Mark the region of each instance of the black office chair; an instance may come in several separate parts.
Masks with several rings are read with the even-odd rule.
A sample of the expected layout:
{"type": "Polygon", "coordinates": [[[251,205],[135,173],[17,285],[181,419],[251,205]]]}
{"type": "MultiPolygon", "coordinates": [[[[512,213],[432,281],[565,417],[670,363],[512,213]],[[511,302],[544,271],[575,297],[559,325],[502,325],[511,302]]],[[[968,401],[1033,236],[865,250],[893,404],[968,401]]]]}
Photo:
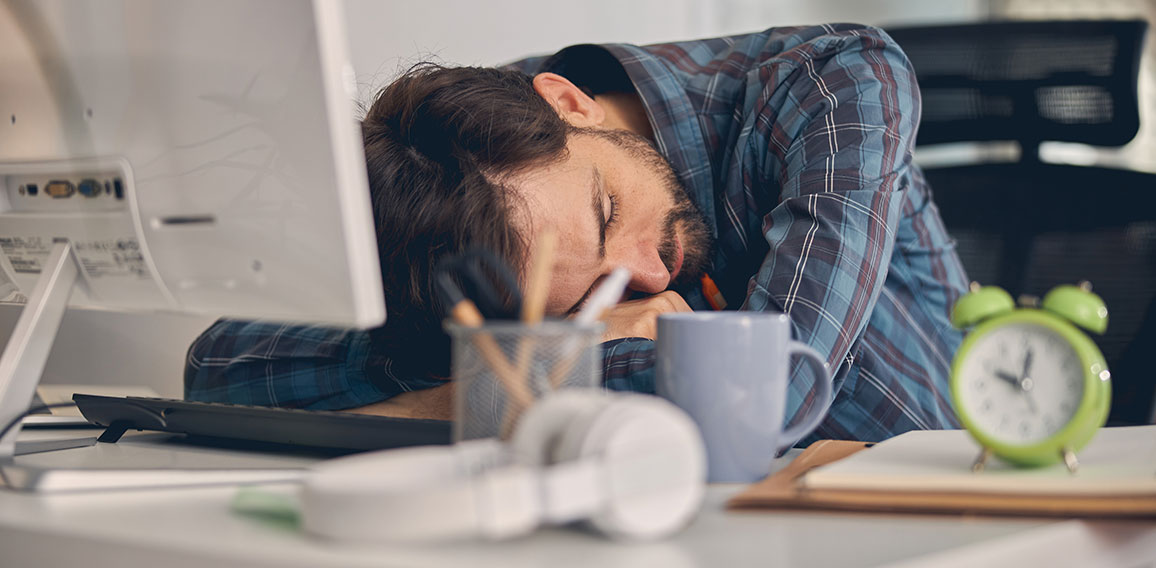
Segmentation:
{"type": "Polygon", "coordinates": [[[923,109],[918,146],[955,142],[1014,141],[1021,147],[1021,158],[1015,163],[988,163],[930,169],[925,171],[948,229],[958,242],[960,256],[973,281],[1002,286],[1014,295],[1041,295],[1056,284],[1089,280],[1111,310],[1108,333],[1095,339],[1114,373],[1113,423],[1146,423],[1151,419],[1156,370],[1151,361],[1156,348],[1156,175],[1119,169],[1041,163],[1038,145],[1046,140],[1119,147],[1133,139],[1139,128],[1137,84],[1140,56],[1147,25],[1145,21],[1024,21],[887,29],[912,61],[922,93],[923,109]]]}

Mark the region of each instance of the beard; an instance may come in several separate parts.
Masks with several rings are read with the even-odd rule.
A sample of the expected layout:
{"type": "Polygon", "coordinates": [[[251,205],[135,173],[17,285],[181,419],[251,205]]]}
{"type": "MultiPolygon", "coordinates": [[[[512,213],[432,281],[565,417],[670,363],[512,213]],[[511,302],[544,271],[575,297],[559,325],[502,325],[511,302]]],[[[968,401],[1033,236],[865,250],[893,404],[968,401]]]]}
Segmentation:
{"type": "Polygon", "coordinates": [[[682,246],[682,263],[678,273],[672,281],[671,286],[695,283],[699,281],[708,265],[710,252],[713,246],[713,236],[706,218],[691,197],[686,187],[678,177],[669,161],[656,150],[649,140],[633,132],[622,130],[591,129],[580,131],[608,140],[626,151],[632,156],[642,162],[644,167],[659,177],[674,203],[663,219],[662,239],[658,247],[658,253],[666,269],[673,274],[676,267],[679,241],[682,246]],[[681,239],[677,238],[681,231],[681,239]]]}
{"type": "Polygon", "coordinates": [[[680,199],[666,216],[663,229],[663,238],[658,250],[660,257],[669,272],[673,272],[677,258],[678,241],[676,236],[680,228],[682,235],[682,262],[680,270],[671,283],[672,286],[698,282],[707,267],[710,251],[713,245],[713,236],[702,213],[690,198],[683,185],[679,183],[677,187],[680,199]]]}

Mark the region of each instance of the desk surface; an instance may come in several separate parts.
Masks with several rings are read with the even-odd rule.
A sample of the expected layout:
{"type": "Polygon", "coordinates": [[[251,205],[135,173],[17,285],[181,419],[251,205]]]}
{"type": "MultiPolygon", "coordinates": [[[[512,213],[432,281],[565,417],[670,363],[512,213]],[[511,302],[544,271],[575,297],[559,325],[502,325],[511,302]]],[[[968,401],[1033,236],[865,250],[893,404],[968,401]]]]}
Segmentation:
{"type": "MultiPolygon", "coordinates": [[[[350,546],[331,543],[230,511],[230,503],[237,491],[234,487],[195,488],[42,496],[0,490],[0,564],[6,567],[41,566],[215,566],[478,566],[482,567],[657,566],[676,568],[703,566],[851,566],[916,565],[920,566],[1145,565],[1156,559],[1156,523],[1103,522],[786,512],[727,512],[723,507],[726,499],[741,489],[738,485],[709,486],[703,511],[687,529],[670,540],[656,543],[621,545],[578,530],[544,529],[529,537],[503,543],[469,542],[431,546],[350,546]]],[[[216,452],[173,444],[167,435],[127,436],[117,445],[104,444],[40,455],[37,463],[112,463],[128,452],[145,461],[150,453],[158,463],[182,461],[216,452]]],[[[282,463],[296,467],[309,461],[295,456],[282,463]]],[[[224,452],[213,459],[240,459],[236,452],[224,452]]],[[[257,456],[264,466],[277,458],[257,456]]],[[[291,490],[284,486],[269,486],[269,490],[291,490]]],[[[61,434],[30,433],[36,437],[61,434]]]]}

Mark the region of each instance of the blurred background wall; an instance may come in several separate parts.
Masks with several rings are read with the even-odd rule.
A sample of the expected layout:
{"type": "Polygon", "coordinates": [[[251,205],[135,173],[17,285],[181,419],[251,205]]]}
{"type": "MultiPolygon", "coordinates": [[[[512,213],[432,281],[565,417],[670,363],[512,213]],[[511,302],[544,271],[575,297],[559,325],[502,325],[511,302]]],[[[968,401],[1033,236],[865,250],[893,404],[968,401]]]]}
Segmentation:
{"type": "Polygon", "coordinates": [[[617,42],[640,44],[746,33],[774,26],[839,22],[853,22],[877,25],[981,20],[989,13],[988,0],[946,0],[933,2],[908,0],[585,0],[579,4],[552,3],[539,0],[505,0],[486,2],[468,2],[461,0],[346,0],[348,28],[354,63],[364,96],[372,94],[400,70],[425,59],[464,65],[496,65],[534,54],[551,53],[570,44],[617,42]]]}

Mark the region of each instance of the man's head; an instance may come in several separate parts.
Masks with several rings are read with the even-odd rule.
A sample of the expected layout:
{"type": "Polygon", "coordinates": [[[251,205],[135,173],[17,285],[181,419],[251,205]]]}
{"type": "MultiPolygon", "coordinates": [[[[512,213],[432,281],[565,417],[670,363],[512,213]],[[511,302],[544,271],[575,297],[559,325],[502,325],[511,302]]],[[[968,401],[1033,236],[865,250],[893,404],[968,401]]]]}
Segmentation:
{"type": "Polygon", "coordinates": [[[374,341],[384,341],[399,374],[428,374],[431,361],[439,363],[432,374],[447,374],[445,340],[440,331],[440,310],[432,291],[433,268],[440,259],[474,245],[490,248],[524,276],[527,252],[543,229],[552,228],[559,234],[559,247],[546,313],[560,316],[577,309],[589,291],[616,267],[625,266],[634,276],[629,286],[635,292],[658,293],[677,281],[696,279],[705,266],[710,232],[669,165],[642,136],[625,129],[640,119],[610,99],[598,100],[558,75],[546,73],[532,79],[520,72],[494,69],[419,66],[382,90],[362,124],[389,319],[374,341]]]}

